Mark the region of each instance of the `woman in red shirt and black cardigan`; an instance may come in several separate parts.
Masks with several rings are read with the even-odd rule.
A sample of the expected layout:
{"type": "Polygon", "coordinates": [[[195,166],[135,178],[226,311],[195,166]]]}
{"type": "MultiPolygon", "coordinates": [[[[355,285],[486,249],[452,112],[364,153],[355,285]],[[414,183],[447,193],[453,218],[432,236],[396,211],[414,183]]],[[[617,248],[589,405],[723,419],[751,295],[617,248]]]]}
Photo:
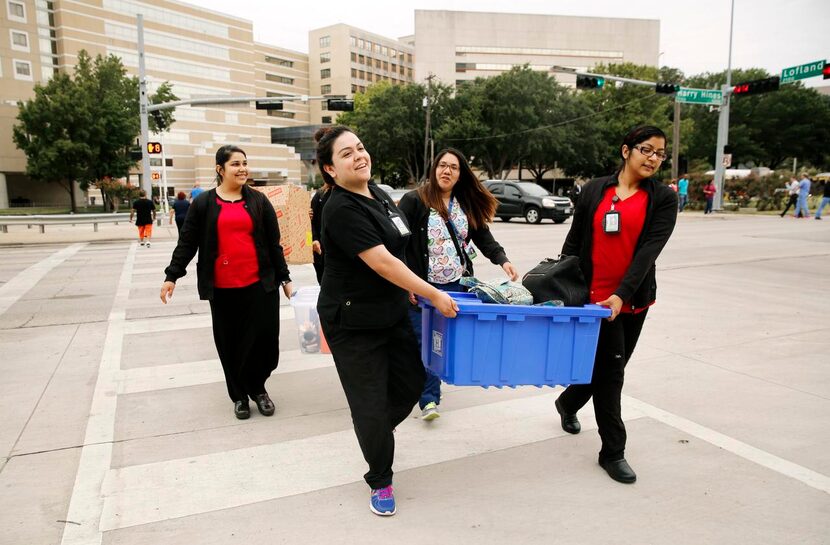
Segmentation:
{"type": "Polygon", "coordinates": [[[198,251],[197,278],[199,297],[210,301],[214,339],[224,373],[229,396],[234,403],[234,412],[237,418],[245,419],[250,417],[249,398],[254,400],[260,413],[266,416],[274,415],[275,406],[265,389],[265,382],[278,365],[279,321],[279,303],[277,285],[281,284],[286,297],[290,296],[292,286],[280,239],[279,228],[274,208],[263,194],[246,186],[248,175],[247,157],[244,150],[227,144],[216,152],[217,187],[198,196],[190,206],[169,266],[165,269],[166,279],[162,286],[160,295],[164,304],[173,295],[176,280],[184,276],[188,265],[198,251]]]}
{"type": "Polygon", "coordinates": [[[620,149],[624,165],[613,175],[592,180],[583,187],[570,230],[561,254],[579,256],[581,269],[590,288],[590,302],[610,307],[613,315],[601,325],[591,384],[569,386],[555,402],[564,431],[578,434],[581,428],[575,413],[592,398],[602,446],[598,462],[614,480],[625,483],[635,483],[636,475],[624,458],[626,435],[620,405],[625,365],[633,353],[647,313],[656,296],[655,262],[673,231],[677,214],[677,196],[670,188],[652,179],[666,156],[666,136],[658,127],[642,126],[631,131],[624,139],[620,149]]]}

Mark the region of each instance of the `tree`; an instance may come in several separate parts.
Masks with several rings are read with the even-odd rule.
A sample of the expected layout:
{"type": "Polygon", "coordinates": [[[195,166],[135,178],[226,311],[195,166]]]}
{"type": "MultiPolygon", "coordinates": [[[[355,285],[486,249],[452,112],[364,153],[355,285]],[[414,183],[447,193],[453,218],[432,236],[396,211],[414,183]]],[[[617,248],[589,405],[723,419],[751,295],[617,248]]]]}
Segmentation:
{"type": "MultiPolygon", "coordinates": [[[[415,181],[422,177],[425,121],[423,102],[426,96],[425,86],[414,84],[393,86],[385,81],[369,87],[366,94],[356,95],[354,111],[341,114],[338,121],[355,129],[372,157],[373,168],[379,175],[381,182],[406,180],[415,181]]],[[[432,124],[440,126],[450,97],[450,88],[442,85],[433,85],[431,91],[432,124]]]]}
{"type": "Polygon", "coordinates": [[[511,70],[490,78],[478,78],[472,82],[463,84],[457,91],[450,118],[438,133],[438,140],[455,147],[463,148],[466,153],[474,158],[473,164],[487,172],[489,178],[501,178],[529,152],[528,140],[537,137],[532,133],[543,125],[553,100],[552,80],[546,75],[532,70],[528,65],[514,66],[511,70]]]}
{"type": "MultiPolygon", "coordinates": [[[[830,100],[813,89],[804,88],[800,83],[782,85],[779,90],[757,95],[739,96],[731,98],[729,142],[733,156],[733,162],[749,165],[761,165],[776,169],[794,156],[805,163],[819,167],[828,163],[826,142],[830,139],[830,100]]],[[[692,138],[691,155],[696,158],[703,158],[713,165],[716,151],[717,125],[717,115],[697,106],[690,114],[695,117],[696,134],[692,138]]],[[[726,80],[725,72],[702,74],[689,79],[696,86],[705,86],[709,88],[719,88],[726,80]]],[[[769,77],[768,73],[763,69],[733,70],[732,81],[736,83],[769,77]]]]}
{"type": "MultiPolygon", "coordinates": [[[[138,99],[138,82],[136,77],[129,77],[119,58],[113,55],[91,59],[84,49],[79,54],[73,78],[66,74],[58,74],[44,85],[35,84],[35,98],[19,104],[18,122],[13,129],[14,143],[27,155],[27,173],[33,180],[60,183],[69,193],[72,212],[77,211],[72,189],[77,181],[84,190],[106,177],[117,178],[126,176],[135,162],[130,157],[130,148],[139,134],[138,99]]],[[[158,90],[165,93],[166,100],[176,100],[168,85],[161,85],[158,90]]]]}
{"type": "Polygon", "coordinates": [[[67,74],[59,73],[49,80],[46,85],[36,84],[34,90],[36,96],[25,103],[19,103],[18,122],[13,128],[13,141],[27,156],[26,172],[33,180],[59,183],[69,193],[72,211],[76,210],[73,194],[73,182],[80,178],[87,164],[93,161],[94,153],[90,142],[91,138],[90,113],[77,86],[67,74]]]}
{"type": "MultiPolygon", "coordinates": [[[[623,138],[634,127],[642,125],[653,125],[662,129],[667,135],[671,135],[672,123],[669,112],[673,109],[672,99],[665,95],[657,94],[654,88],[640,85],[620,84],[607,80],[600,91],[584,91],[579,94],[594,112],[598,112],[597,121],[598,129],[595,137],[599,140],[601,148],[598,161],[586,169],[585,174],[595,176],[612,173],[618,167],[621,160],[619,149],[623,138]]],[[[592,73],[611,75],[646,81],[673,83],[669,80],[682,76],[676,69],[662,69],[630,63],[597,65],[592,69],[592,73]]],[[[687,130],[691,128],[692,123],[686,122],[687,130]]],[[[681,141],[685,140],[681,131],[681,141]]]]}
{"type": "Polygon", "coordinates": [[[598,162],[601,149],[600,143],[594,136],[598,129],[596,119],[589,107],[575,92],[559,84],[547,75],[548,99],[538,121],[546,126],[542,130],[531,132],[526,140],[526,150],[522,163],[534,176],[538,182],[542,180],[544,174],[550,170],[558,168],[571,176],[581,176],[591,172],[594,165],[598,162]]]}
{"type": "MultiPolygon", "coordinates": [[[[158,133],[162,132],[169,131],[176,120],[174,114],[176,108],[166,108],[168,109],[154,111],[148,119],[150,132],[158,133]]],[[[160,104],[173,102],[180,99],[173,93],[172,88],[169,82],[163,82],[149,99],[150,104],[160,104]]]]}

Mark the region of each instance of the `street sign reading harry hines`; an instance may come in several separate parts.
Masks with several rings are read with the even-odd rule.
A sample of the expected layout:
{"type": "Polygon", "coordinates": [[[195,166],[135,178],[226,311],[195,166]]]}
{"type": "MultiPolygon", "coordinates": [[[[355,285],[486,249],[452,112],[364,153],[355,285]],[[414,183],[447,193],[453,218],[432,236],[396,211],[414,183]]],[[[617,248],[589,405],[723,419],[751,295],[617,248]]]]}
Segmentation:
{"type": "Polygon", "coordinates": [[[790,83],[799,80],[822,75],[823,69],[826,63],[825,59],[801,65],[782,69],[780,84],[790,83]]]}
{"type": "Polygon", "coordinates": [[[675,101],[683,103],[710,105],[721,105],[723,100],[721,90],[682,88],[675,93],[675,101]]]}

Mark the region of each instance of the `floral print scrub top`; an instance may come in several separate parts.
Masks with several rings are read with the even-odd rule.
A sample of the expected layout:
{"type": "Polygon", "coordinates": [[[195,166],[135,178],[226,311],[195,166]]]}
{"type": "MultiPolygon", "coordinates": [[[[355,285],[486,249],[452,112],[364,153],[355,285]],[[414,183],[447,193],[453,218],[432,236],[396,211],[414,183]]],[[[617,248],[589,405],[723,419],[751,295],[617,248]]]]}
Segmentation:
{"type": "MultiPolygon", "coordinates": [[[[431,207],[427,225],[428,269],[427,279],[430,283],[439,284],[447,284],[458,280],[462,275],[464,268],[464,264],[456,249],[445,222],[438,212],[431,207]]],[[[468,234],[468,220],[466,215],[455,199],[451,199],[449,205],[449,213],[451,221],[456,230],[456,236],[462,247],[468,234]]]]}

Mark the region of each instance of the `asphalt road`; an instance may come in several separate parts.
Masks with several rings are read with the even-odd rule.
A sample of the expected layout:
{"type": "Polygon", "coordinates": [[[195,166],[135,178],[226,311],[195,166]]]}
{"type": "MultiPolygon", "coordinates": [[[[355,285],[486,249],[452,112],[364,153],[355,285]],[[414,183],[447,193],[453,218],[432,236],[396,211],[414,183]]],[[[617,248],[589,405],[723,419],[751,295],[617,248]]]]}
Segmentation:
{"type": "MultiPolygon", "coordinates": [[[[0,544],[147,544],[351,543],[382,540],[403,544],[428,543],[669,543],[673,545],[709,543],[821,544],[830,543],[830,324],[826,313],[830,251],[829,222],[772,217],[711,216],[685,212],[658,264],[658,302],[651,310],[627,374],[623,406],[629,434],[627,457],[640,479],[632,486],[611,481],[595,462],[599,445],[590,405],[580,413],[584,431],[575,437],[562,432],[552,404],[561,388],[489,389],[445,386],[441,418],[427,425],[416,414],[398,428],[395,483],[399,514],[384,520],[369,513],[365,471],[337,375],[329,356],[300,354],[292,308],[282,301],[281,364],[267,384],[278,406],[274,418],[234,419],[211,337],[208,306],[197,299],[193,274],[181,280],[171,305],[161,305],[157,292],[174,243],[165,229],[149,250],[123,238],[133,237],[130,226],[94,234],[80,226],[40,234],[0,234],[0,387],[0,544]]],[[[496,222],[493,232],[522,272],[559,250],[571,223],[532,225],[496,222]]],[[[314,283],[311,265],[291,267],[298,285],[314,283]]],[[[479,277],[497,277],[501,271],[477,258],[479,277]]]]}

